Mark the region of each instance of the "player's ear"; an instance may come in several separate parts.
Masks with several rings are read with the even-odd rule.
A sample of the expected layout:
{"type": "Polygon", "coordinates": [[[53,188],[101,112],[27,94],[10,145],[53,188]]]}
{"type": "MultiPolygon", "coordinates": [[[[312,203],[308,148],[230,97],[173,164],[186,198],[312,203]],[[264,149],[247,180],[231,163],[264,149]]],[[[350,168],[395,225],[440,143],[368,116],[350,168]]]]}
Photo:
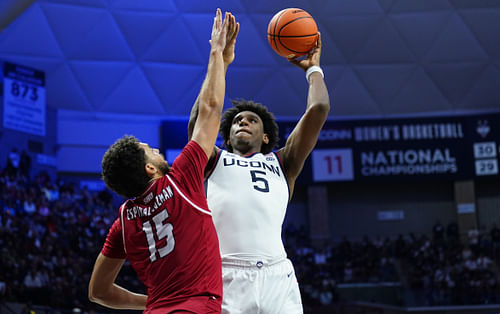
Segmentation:
{"type": "Polygon", "coordinates": [[[263,135],[263,142],[266,144],[270,143],[269,142],[269,138],[267,134],[265,132],[263,135]]]}
{"type": "Polygon", "coordinates": [[[145,170],[147,174],[149,177],[153,177],[158,171],[158,169],[154,165],[150,163],[146,163],[145,166],[145,170]]]}
{"type": "Polygon", "coordinates": [[[229,138],[226,142],[226,146],[229,147],[231,146],[231,143],[229,138]]]}

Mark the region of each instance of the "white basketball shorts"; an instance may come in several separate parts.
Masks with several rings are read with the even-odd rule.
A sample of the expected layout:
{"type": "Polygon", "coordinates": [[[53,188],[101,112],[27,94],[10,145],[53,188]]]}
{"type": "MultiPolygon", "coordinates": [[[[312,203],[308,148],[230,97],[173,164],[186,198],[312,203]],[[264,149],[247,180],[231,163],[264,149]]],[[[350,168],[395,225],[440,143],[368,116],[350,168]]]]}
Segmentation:
{"type": "Polygon", "coordinates": [[[279,261],[269,262],[265,260],[257,260],[251,261],[247,260],[223,258],[222,263],[223,285],[223,293],[222,314],[229,314],[302,314],[303,310],[299,288],[292,263],[289,259],[280,259],[279,261]]]}

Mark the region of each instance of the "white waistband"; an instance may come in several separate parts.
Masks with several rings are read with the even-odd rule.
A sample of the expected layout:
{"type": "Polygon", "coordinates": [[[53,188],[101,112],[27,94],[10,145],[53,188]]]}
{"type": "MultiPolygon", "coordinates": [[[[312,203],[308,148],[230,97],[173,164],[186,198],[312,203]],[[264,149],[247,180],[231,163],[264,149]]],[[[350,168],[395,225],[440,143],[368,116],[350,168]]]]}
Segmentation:
{"type": "Polygon", "coordinates": [[[260,268],[264,266],[271,266],[287,260],[286,256],[279,256],[281,257],[269,258],[265,257],[259,258],[260,257],[248,258],[223,257],[222,260],[222,266],[228,266],[251,267],[255,267],[260,268]]]}

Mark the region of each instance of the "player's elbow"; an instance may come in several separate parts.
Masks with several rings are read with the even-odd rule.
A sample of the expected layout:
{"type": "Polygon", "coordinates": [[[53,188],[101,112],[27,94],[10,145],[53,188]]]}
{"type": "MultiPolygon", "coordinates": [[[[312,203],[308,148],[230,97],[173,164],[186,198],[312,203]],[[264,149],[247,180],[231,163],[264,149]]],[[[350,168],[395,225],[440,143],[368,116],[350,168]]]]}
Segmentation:
{"type": "Polygon", "coordinates": [[[210,110],[215,110],[222,107],[223,101],[216,96],[218,95],[213,95],[213,97],[212,97],[207,100],[207,105],[206,103],[207,108],[212,109],[210,110]]]}
{"type": "Polygon", "coordinates": [[[91,302],[97,302],[98,298],[95,292],[95,291],[92,286],[89,286],[88,293],[88,297],[91,302]]]}
{"type": "Polygon", "coordinates": [[[224,104],[224,96],[223,94],[219,95],[219,94],[215,92],[210,95],[212,97],[208,97],[206,101],[206,105],[204,106],[210,110],[218,111],[222,111],[222,108],[224,104]]]}
{"type": "Polygon", "coordinates": [[[91,302],[93,302],[101,304],[104,299],[105,301],[106,297],[106,293],[105,289],[99,288],[98,286],[94,285],[89,285],[88,293],[88,297],[91,302]]]}
{"type": "Polygon", "coordinates": [[[211,98],[206,100],[203,105],[200,105],[199,112],[199,116],[204,116],[206,117],[215,115],[219,117],[221,116],[223,105],[223,99],[222,101],[216,98],[211,98]]]}
{"type": "Polygon", "coordinates": [[[89,292],[88,297],[90,301],[95,303],[99,303],[98,301],[99,299],[93,294],[89,292]]]}
{"type": "Polygon", "coordinates": [[[330,103],[328,99],[323,100],[317,101],[312,103],[308,109],[312,111],[315,115],[327,117],[330,111],[330,103]]]}

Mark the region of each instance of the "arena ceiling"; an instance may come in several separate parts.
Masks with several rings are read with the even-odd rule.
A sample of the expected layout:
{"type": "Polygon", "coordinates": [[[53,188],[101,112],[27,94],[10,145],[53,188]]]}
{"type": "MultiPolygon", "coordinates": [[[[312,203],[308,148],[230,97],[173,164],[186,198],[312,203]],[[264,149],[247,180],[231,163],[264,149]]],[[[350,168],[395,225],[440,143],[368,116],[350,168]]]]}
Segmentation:
{"type": "Polygon", "coordinates": [[[49,107],[87,112],[153,115],[161,117],[174,116],[187,116],[198,92],[205,73],[212,19],[217,7],[231,11],[241,24],[236,53],[236,60],[228,72],[227,99],[248,98],[264,103],[278,116],[295,117],[303,112],[306,99],[306,81],[303,73],[271,50],[266,37],[267,24],[275,12],[287,7],[299,7],[309,12],[316,20],[323,37],[323,51],[321,60],[333,105],[330,116],[339,118],[432,115],[494,111],[500,109],[500,0],[314,0],[306,1],[272,0],[38,0],[31,4],[0,33],[0,59],[42,70],[46,73],[47,103],[49,107]]]}

